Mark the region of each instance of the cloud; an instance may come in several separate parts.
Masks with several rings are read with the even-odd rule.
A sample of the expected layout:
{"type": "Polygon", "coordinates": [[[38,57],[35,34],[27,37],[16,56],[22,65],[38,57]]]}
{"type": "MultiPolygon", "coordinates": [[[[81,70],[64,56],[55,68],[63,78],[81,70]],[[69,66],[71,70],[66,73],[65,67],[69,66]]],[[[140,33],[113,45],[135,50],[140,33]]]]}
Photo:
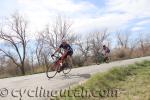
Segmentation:
{"type": "Polygon", "coordinates": [[[150,0],[104,0],[105,4],[103,7],[99,8],[99,5],[95,5],[91,2],[85,1],[80,0],[82,1],[75,2],[75,0],[17,0],[19,7],[19,11],[24,14],[29,18],[31,30],[38,31],[44,28],[46,24],[52,24],[58,14],[63,15],[69,17],[73,22],[73,31],[77,32],[78,33],[86,33],[95,30],[100,30],[106,28],[110,31],[116,31],[121,29],[124,30],[140,30],[140,28],[134,28],[137,26],[132,27],[129,29],[126,28],[130,28],[126,26],[130,26],[131,23],[134,24],[134,20],[138,20],[142,18],[141,23],[139,21],[139,25],[142,25],[146,24],[148,22],[142,22],[142,21],[146,19],[143,18],[149,18],[150,16],[150,8],[149,3],[150,5],[150,0]]]}
{"type": "Polygon", "coordinates": [[[145,20],[138,21],[131,29],[132,32],[139,32],[143,31],[147,33],[148,31],[149,30],[145,28],[150,28],[148,26],[150,23],[150,19],[143,19],[145,20]],[[146,32],[146,30],[147,30],[147,31],[146,32]]]}
{"type": "Polygon", "coordinates": [[[108,0],[107,4],[108,8],[107,10],[111,12],[122,12],[130,14],[135,16],[136,17],[150,17],[150,12],[149,14],[150,10],[150,6],[149,8],[150,1],[148,0],[115,0],[111,1],[113,0],[108,0]]]}
{"type": "MultiPolygon", "coordinates": [[[[59,14],[60,15],[65,16],[69,17],[68,16],[73,20],[74,20],[74,18],[78,17],[78,19],[80,19],[82,15],[82,13],[89,11],[92,9],[93,10],[97,9],[96,6],[88,2],[84,1],[82,1],[78,3],[76,3],[71,0],[39,0],[18,0],[18,5],[20,5],[20,12],[27,16],[27,17],[31,24],[31,26],[30,24],[31,30],[38,31],[39,31],[45,27],[45,25],[53,23],[53,22],[59,14]]],[[[86,17],[85,15],[84,18],[86,17]]]]}
{"type": "Polygon", "coordinates": [[[137,23],[136,25],[139,26],[143,25],[148,24],[150,23],[150,19],[146,19],[148,20],[143,20],[137,23]]]}
{"type": "Polygon", "coordinates": [[[134,27],[130,30],[133,32],[135,32],[143,30],[143,27],[137,26],[135,27],[134,27]]]}
{"type": "Polygon", "coordinates": [[[73,29],[75,29],[79,32],[87,33],[93,30],[99,30],[108,29],[110,31],[114,31],[119,30],[125,28],[122,26],[125,26],[133,17],[127,14],[111,13],[110,14],[106,14],[102,16],[99,16],[95,18],[88,18],[78,19],[74,20],[76,21],[75,28],[73,29]]]}
{"type": "Polygon", "coordinates": [[[149,20],[146,20],[150,18],[150,5],[149,7],[150,1],[148,0],[112,0],[114,1],[110,0],[107,0],[106,7],[107,5],[106,10],[106,12],[109,13],[117,13],[117,12],[123,15],[126,14],[130,16],[131,16],[133,17],[129,20],[126,20],[126,24],[121,25],[120,27],[126,27],[125,30],[131,30],[132,32],[135,31],[139,31],[144,30],[145,33],[147,29],[148,32],[148,30],[149,29],[145,28],[145,24],[149,23],[149,20]],[[137,22],[139,23],[136,23],[137,22]]]}
{"type": "Polygon", "coordinates": [[[136,30],[136,31],[141,29],[142,28],[137,28],[129,27],[133,25],[134,27],[136,23],[135,21],[141,21],[142,26],[143,25],[146,24],[148,20],[146,21],[144,21],[145,19],[150,18],[150,6],[149,8],[150,1],[148,0],[112,0],[107,0],[106,4],[104,8],[98,10],[98,12],[101,12],[97,15],[92,15],[97,17],[84,18],[79,20],[78,23],[80,23],[80,25],[75,25],[79,27],[77,29],[82,26],[83,27],[88,30],[90,29],[99,28],[99,29],[102,28],[106,27],[107,28],[111,31],[116,31],[122,29],[126,31],[131,30],[136,30]],[[86,28],[87,27],[89,28],[86,28]]]}
{"type": "Polygon", "coordinates": [[[60,12],[73,13],[87,10],[91,8],[92,8],[96,7],[94,5],[90,3],[85,1],[81,1],[80,3],[76,3],[71,0],[41,0],[43,1],[39,0],[19,0],[17,1],[21,4],[30,5],[29,8],[39,8],[37,9],[41,8],[41,9],[45,8],[49,10],[52,10],[60,12]]]}

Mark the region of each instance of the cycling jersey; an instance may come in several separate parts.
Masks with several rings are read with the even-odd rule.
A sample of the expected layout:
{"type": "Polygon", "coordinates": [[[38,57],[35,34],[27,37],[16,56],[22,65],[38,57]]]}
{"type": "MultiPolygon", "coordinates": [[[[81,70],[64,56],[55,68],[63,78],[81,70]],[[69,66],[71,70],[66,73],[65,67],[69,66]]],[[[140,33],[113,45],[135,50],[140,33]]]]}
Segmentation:
{"type": "Polygon", "coordinates": [[[69,44],[64,44],[66,45],[61,44],[59,47],[59,48],[63,48],[65,50],[72,51],[73,53],[73,50],[69,44]]]}
{"type": "Polygon", "coordinates": [[[110,49],[107,47],[104,49],[105,53],[110,53],[110,49]]]}
{"type": "Polygon", "coordinates": [[[73,50],[69,44],[64,44],[66,45],[61,44],[59,47],[59,48],[63,48],[64,50],[68,50],[67,55],[64,57],[68,57],[66,56],[68,55],[72,56],[73,54],[73,50]]]}

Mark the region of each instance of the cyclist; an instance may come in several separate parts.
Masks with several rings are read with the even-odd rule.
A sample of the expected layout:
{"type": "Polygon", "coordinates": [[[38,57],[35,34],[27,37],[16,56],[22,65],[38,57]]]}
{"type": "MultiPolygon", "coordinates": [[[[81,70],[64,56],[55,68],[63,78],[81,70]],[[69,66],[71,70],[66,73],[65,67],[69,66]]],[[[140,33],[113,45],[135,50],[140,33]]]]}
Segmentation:
{"type": "Polygon", "coordinates": [[[73,51],[72,47],[68,44],[66,40],[62,40],[62,42],[60,46],[59,45],[59,49],[58,47],[55,52],[54,53],[54,54],[50,55],[53,56],[56,54],[55,53],[60,52],[61,52],[61,48],[62,49],[64,50],[64,54],[62,54],[62,56],[60,60],[60,67],[59,72],[62,68],[63,63],[62,65],[63,60],[67,58],[69,64],[72,66],[72,59],[73,51]]]}
{"type": "Polygon", "coordinates": [[[104,59],[105,63],[107,59],[108,61],[110,50],[110,49],[104,45],[103,44],[104,55],[104,59]]]}

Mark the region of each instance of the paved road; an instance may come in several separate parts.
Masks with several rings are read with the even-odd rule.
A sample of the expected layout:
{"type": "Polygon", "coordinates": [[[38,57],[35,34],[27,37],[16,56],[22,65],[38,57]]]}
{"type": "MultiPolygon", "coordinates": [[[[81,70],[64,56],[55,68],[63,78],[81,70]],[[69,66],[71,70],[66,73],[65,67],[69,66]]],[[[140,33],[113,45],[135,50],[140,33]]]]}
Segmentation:
{"type": "Polygon", "coordinates": [[[58,90],[63,89],[82,82],[85,80],[86,80],[91,77],[92,74],[99,72],[103,72],[108,70],[116,66],[119,66],[124,67],[124,65],[132,64],[136,62],[139,62],[145,60],[150,60],[150,57],[141,57],[143,58],[138,58],[134,59],[126,60],[112,62],[108,64],[95,65],[82,67],[83,68],[76,68],[72,69],[69,75],[65,76],[61,73],[57,74],[53,79],[49,79],[47,78],[45,73],[38,74],[25,76],[9,78],[4,79],[0,79],[0,100],[50,100],[48,96],[53,95],[54,95],[56,90],[58,90]],[[53,89],[53,93],[52,91],[53,89]]]}

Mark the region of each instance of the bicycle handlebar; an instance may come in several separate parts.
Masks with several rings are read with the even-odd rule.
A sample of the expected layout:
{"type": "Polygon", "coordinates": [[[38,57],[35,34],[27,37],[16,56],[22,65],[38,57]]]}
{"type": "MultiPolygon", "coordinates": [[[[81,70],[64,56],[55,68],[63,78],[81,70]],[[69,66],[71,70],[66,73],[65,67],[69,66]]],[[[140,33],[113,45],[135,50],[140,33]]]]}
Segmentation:
{"type": "Polygon", "coordinates": [[[54,55],[54,56],[51,56],[54,61],[54,57],[56,58],[61,58],[59,57],[54,55]]]}
{"type": "MultiPolygon", "coordinates": [[[[53,57],[57,58],[61,58],[59,57],[54,55],[52,56],[51,56],[54,61],[54,58],[53,57]]],[[[68,52],[68,50],[64,51],[67,52],[68,52]]],[[[63,55],[62,51],[61,54],[63,55]]]]}

